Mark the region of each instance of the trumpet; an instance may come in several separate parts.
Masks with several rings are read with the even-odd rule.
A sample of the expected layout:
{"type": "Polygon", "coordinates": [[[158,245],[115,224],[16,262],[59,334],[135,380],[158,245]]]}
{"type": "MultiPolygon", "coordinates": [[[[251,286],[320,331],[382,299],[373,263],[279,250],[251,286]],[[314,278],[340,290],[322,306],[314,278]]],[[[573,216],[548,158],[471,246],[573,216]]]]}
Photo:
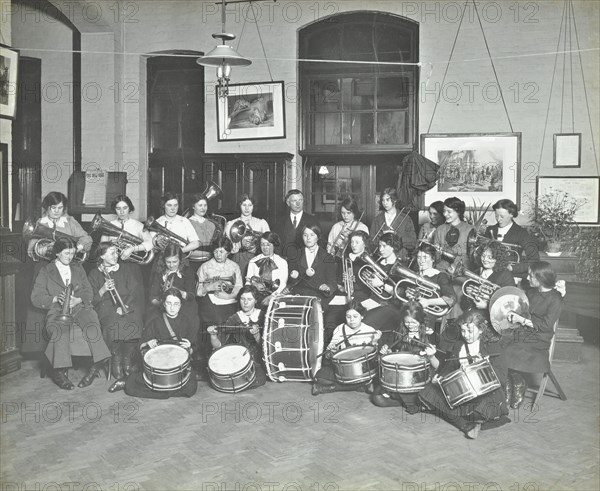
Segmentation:
{"type": "Polygon", "coordinates": [[[485,237],[479,234],[473,229],[469,234],[467,240],[467,254],[471,261],[476,262],[477,257],[481,256],[486,247],[492,242],[496,241],[498,243],[508,256],[508,262],[512,265],[521,262],[521,256],[523,249],[521,245],[497,241],[495,239],[485,237]]]}
{"type": "Polygon", "coordinates": [[[462,287],[463,294],[475,301],[484,300],[488,302],[493,294],[501,287],[473,273],[465,268],[461,263],[455,270],[453,276],[464,276],[468,278],[463,284],[462,287]]]}
{"type": "MultiPolygon", "coordinates": [[[[149,216],[145,223],[145,229],[153,232],[157,233],[157,237],[154,239],[164,238],[168,242],[173,243],[177,245],[182,248],[188,245],[189,242],[173,232],[169,230],[164,226],[160,225],[152,216],[149,216]]],[[[158,241],[153,241],[155,246],[160,249],[164,248],[157,244],[158,241]]]]}
{"type": "Polygon", "coordinates": [[[372,291],[380,298],[384,300],[389,300],[394,297],[393,293],[388,293],[385,288],[385,284],[395,288],[396,284],[379,264],[364,251],[360,257],[366,264],[359,269],[358,278],[372,291]],[[373,279],[378,279],[384,284],[380,286],[373,286],[373,279]]]}
{"type": "MultiPolygon", "coordinates": [[[[103,235],[114,236],[116,237],[115,245],[116,245],[120,256],[124,250],[130,247],[135,247],[143,243],[144,240],[122,229],[103,218],[99,212],[94,217],[91,223],[92,232],[100,230],[103,235]]],[[[154,257],[154,251],[145,251],[143,252],[133,252],[127,261],[145,265],[150,263],[154,257]]]]}
{"type": "Polygon", "coordinates": [[[354,221],[350,226],[342,228],[332,243],[328,248],[327,252],[333,255],[338,257],[342,257],[345,250],[347,246],[349,235],[357,229],[363,217],[365,212],[363,211],[360,216],[359,219],[354,221]]]}
{"type": "Polygon", "coordinates": [[[374,236],[373,235],[372,242],[375,244],[379,237],[384,231],[384,229],[389,228],[393,233],[397,233],[400,227],[409,216],[410,209],[407,207],[403,207],[396,215],[390,226],[388,228],[384,218],[384,222],[374,236]]]}
{"type": "Polygon", "coordinates": [[[57,315],[57,320],[64,323],[69,323],[73,321],[73,317],[71,313],[70,301],[74,290],[73,284],[69,283],[66,287],[64,291],[64,298],[62,306],[61,314],[57,315]]]}
{"type": "Polygon", "coordinates": [[[212,283],[217,282],[221,284],[222,291],[226,293],[230,293],[233,291],[235,283],[235,275],[228,277],[222,277],[216,276],[203,281],[198,282],[198,284],[208,284],[212,283]]]}
{"type": "MultiPolygon", "coordinates": [[[[33,246],[32,255],[32,259],[35,261],[43,260],[50,261],[54,259],[55,255],[52,250],[55,241],[59,238],[69,239],[76,243],[78,239],[65,233],[38,223],[29,220],[24,223],[22,234],[24,240],[38,239],[33,246]]],[[[87,259],[87,252],[82,250],[76,252],[72,262],[80,263],[87,259]]]]}
{"type": "Polygon", "coordinates": [[[343,267],[343,272],[344,288],[346,292],[346,296],[348,303],[352,300],[354,296],[354,280],[355,282],[352,259],[348,258],[344,258],[342,265],[343,267]]]}
{"type": "MultiPolygon", "coordinates": [[[[124,303],[115,285],[113,289],[108,290],[115,305],[115,306],[120,307],[122,312],[121,316],[125,316],[133,311],[132,309],[130,310],[128,306],[124,303]]],[[[107,280],[113,280],[113,279],[109,272],[102,266],[101,271],[107,280]]]]}
{"type": "MultiPolygon", "coordinates": [[[[422,297],[427,299],[436,298],[441,298],[439,285],[400,265],[395,265],[394,271],[404,277],[396,284],[394,293],[397,299],[405,303],[422,297]]],[[[440,317],[446,314],[450,309],[449,307],[433,306],[424,307],[424,311],[436,317],[440,317]]]]}
{"type": "Polygon", "coordinates": [[[262,232],[254,231],[250,226],[245,224],[242,219],[234,221],[229,231],[231,240],[234,244],[242,241],[246,237],[251,237],[254,241],[258,241],[262,237],[262,232]]]}

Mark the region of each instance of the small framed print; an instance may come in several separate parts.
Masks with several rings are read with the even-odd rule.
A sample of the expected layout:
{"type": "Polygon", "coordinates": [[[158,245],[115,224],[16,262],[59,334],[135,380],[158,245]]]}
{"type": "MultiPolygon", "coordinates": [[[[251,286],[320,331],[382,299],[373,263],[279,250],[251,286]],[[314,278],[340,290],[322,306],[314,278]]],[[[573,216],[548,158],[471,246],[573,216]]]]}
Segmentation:
{"type": "Polygon", "coordinates": [[[7,46],[0,44],[0,117],[10,119],[14,119],[16,115],[17,85],[18,61],[19,55],[17,51],[7,46]]]}
{"type": "Polygon", "coordinates": [[[553,168],[581,168],[581,133],[572,133],[570,134],[554,134],[554,155],[553,168]]]}

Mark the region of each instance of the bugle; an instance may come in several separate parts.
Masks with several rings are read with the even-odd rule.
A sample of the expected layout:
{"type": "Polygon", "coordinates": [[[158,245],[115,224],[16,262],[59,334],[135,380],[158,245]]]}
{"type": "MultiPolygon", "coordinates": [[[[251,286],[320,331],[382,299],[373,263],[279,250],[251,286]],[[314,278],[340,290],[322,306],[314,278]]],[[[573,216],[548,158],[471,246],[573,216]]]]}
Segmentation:
{"type": "MultiPolygon", "coordinates": [[[[145,229],[152,232],[155,232],[157,235],[154,239],[164,238],[168,243],[173,243],[183,248],[189,244],[189,242],[173,232],[169,230],[164,226],[160,225],[152,216],[149,216],[145,223],[145,229]]],[[[160,246],[160,240],[153,240],[154,244],[159,250],[165,248],[160,246]]]]}
{"type": "MultiPolygon", "coordinates": [[[[421,298],[429,299],[436,298],[441,298],[439,285],[421,276],[409,269],[397,264],[394,267],[394,272],[404,277],[396,284],[394,292],[397,299],[404,303],[421,298]]],[[[451,308],[447,306],[426,306],[424,311],[434,316],[439,317],[445,315],[451,308]]]]}
{"type": "Polygon", "coordinates": [[[356,231],[363,217],[365,212],[363,211],[358,219],[353,221],[348,227],[342,226],[342,228],[332,243],[328,248],[327,252],[334,256],[343,257],[344,252],[347,246],[349,237],[352,232],[356,231]]]}
{"type": "Polygon", "coordinates": [[[521,256],[523,249],[520,245],[503,242],[477,234],[474,229],[470,231],[467,240],[467,255],[472,262],[477,263],[477,258],[481,256],[486,247],[492,242],[497,242],[508,257],[507,259],[509,264],[513,265],[517,263],[521,262],[521,256]]]}
{"type": "MultiPolygon", "coordinates": [[[[143,243],[143,239],[140,238],[111,223],[102,217],[98,212],[94,217],[91,223],[92,232],[99,231],[104,235],[112,236],[116,237],[115,244],[118,250],[119,256],[121,256],[124,250],[130,247],[135,247],[143,243]]],[[[154,253],[152,250],[144,252],[133,252],[126,261],[145,265],[150,263],[154,257],[154,253]]]]}
{"type": "MultiPolygon", "coordinates": [[[[125,316],[134,311],[128,307],[123,301],[117,289],[115,284],[113,289],[108,290],[114,303],[116,307],[120,307],[122,312],[120,315],[125,316]]],[[[114,281],[109,271],[108,271],[103,267],[99,268],[107,280],[112,280],[114,281]]]]}
{"type": "MultiPolygon", "coordinates": [[[[24,223],[22,235],[24,240],[28,241],[34,239],[38,239],[34,245],[30,255],[34,261],[44,260],[49,261],[53,260],[55,257],[53,250],[54,243],[58,238],[69,239],[76,244],[78,239],[65,233],[38,223],[29,220],[24,223]]],[[[82,250],[76,252],[72,262],[80,263],[84,262],[87,258],[88,253],[82,250]]]]}
{"type": "Polygon", "coordinates": [[[366,264],[361,267],[358,272],[358,278],[372,291],[380,298],[384,300],[390,300],[395,295],[386,291],[385,285],[391,286],[393,290],[396,285],[395,283],[380,265],[364,251],[360,257],[366,264]],[[379,286],[373,285],[373,279],[379,279],[383,284],[379,286]]]}

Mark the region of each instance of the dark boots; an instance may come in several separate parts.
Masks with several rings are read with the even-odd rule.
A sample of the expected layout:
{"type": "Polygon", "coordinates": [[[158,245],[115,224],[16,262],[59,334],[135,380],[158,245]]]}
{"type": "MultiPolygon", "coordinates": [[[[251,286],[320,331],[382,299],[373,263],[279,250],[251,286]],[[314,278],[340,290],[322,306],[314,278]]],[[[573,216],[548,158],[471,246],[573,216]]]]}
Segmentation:
{"type": "Polygon", "coordinates": [[[64,390],[73,390],[75,387],[68,377],[68,368],[55,368],[57,369],[52,369],[51,374],[52,379],[56,385],[60,388],[64,390]]]}
{"type": "Polygon", "coordinates": [[[124,367],[123,347],[126,343],[119,342],[115,342],[112,353],[111,364],[111,374],[115,381],[109,388],[108,391],[112,393],[124,389],[125,383],[125,374],[123,369],[124,367]]]}
{"type": "Polygon", "coordinates": [[[513,409],[518,409],[522,405],[525,395],[527,389],[527,385],[526,381],[522,375],[518,372],[512,372],[510,376],[512,380],[512,397],[510,407],[513,409]]]}
{"type": "Polygon", "coordinates": [[[88,386],[92,384],[93,380],[98,377],[100,370],[106,367],[106,360],[92,364],[86,375],[82,378],[78,384],[78,387],[83,388],[88,386]]]}

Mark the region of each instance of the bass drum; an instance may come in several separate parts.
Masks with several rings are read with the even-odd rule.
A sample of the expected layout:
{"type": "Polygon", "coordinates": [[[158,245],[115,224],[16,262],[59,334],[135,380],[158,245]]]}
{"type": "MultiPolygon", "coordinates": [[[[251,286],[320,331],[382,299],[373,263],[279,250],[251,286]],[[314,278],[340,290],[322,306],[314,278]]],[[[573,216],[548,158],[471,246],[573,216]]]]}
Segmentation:
{"type": "Polygon", "coordinates": [[[312,381],[316,373],[321,368],[321,357],[319,356],[323,349],[323,314],[320,301],[317,297],[287,295],[274,298],[270,301],[266,315],[263,337],[263,350],[267,376],[273,381],[312,381]]]}

